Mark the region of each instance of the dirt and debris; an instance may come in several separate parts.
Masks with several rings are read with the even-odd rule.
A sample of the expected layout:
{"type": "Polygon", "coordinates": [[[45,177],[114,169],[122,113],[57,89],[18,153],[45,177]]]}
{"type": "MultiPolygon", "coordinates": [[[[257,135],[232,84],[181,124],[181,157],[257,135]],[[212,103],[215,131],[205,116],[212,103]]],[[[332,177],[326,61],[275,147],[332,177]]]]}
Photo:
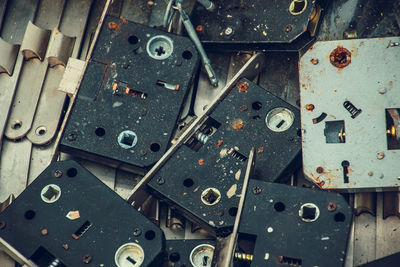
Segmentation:
{"type": "Polygon", "coordinates": [[[244,81],[246,82],[241,83],[238,85],[238,89],[239,93],[243,92],[247,92],[249,86],[248,82],[244,81]]]}

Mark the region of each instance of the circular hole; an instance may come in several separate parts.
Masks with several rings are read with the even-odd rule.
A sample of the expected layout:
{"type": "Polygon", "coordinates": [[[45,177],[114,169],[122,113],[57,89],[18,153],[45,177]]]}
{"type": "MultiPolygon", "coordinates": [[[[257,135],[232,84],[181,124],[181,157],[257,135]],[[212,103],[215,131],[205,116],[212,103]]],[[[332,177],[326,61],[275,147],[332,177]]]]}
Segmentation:
{"type": "Polygon", "coordinates": [[[157,152],[159,151],[161,147],[159,143],[152,143],[150,146],[150,150],[153,152],[157,152]]]}
{"type": "Polygon", "coordinates": [[[150,230],[145,233],[145,238],[148,240],[152,240],[154,239],[156,235],[154,231],[150,230]]]}
{"type": "Polygon", "coordinates": [[[290,5],[289,8],[289,12],[293,15],[299,15],[303,13],[306,9],[307,5],[307,0],[293,0],[290,5]]]}
{"type": "Polygon", "coordinates": [[[77,174],[77,169],[73,168],[71,168],[67,170],[67,176],[70,177],[75,177],[77,174]]]}
{"type": "Polygon", "coordinates": [[[274,204],[274,208],[277,212],[281,212],[285,210],[285,204],[281,202],[278,202],[274,204]]]}
{"type": "Polygon", "coordinates": [[[139,40],[137,36],[133,35],[131,35],[130,37],[129,35],[128,42],[131,44],[137,44],[139,40]]]}
{"type": "Polygon", "coordinates": [[[183,182],[183,184],[185,187],[189,187],[193,186],[194,182],[191,178],[187,178],[189,179],[185,179],[183,182]]]}
{"type": "Polygon", "coordinates": [[[130,266],[134,267],[137,266],[141,266],[144,261],[145,257],[144,252],[142,248],[139,244],[133,243],[127,243],[118,248],[118,249],[115,254],[114,259],[115,263],[117,267],[123,267],[130,266]]]}
{"type": "Polygon", "coordinates": [[[230,207],[228,211],[229,215],[233,217],[237,215],[237,212],[238,208],[236,207],[230,207]]]}
{"type": "Polygon", "coordinates": [[[178,262],[180,259],[180,254],[176,252],[174,252],[169,255],[169,260],[172,262],[178,262]]]}
{"type": "Polygon", "coordinates": [[[337,222],[344,222],[345,220],[345,215],[343,213],[339,212],[334,215],[334,220],[337,222]]]}
{"type": "Polygon", "coordinates": [[[11,126],[11,128],[16,130],[21,128],[22,124],[22,122],[18,120],[14,122],[11,126]]]}
{"type": "Polygon", "coordinates": [[[25,212],[24,215],[25,219],[30,220],[32,220],[35,216],[35,212],[33,210],[29,210],[25,212]]]}
{"type": "Polygon", "coordinates": [[[101,137],[105,135],[105,129],[101,127],[97,127],[99,128],[96,128],[95,133],[97,136],[101,137]]]}
{"type": "Polygon", "coordinates": [[[262,107],[262,103],[258,101],[252,103],[252,108],[255,110],[260,110],[262,107]]]}
{"type": "Polygon", "coordinates": [[[190,50],[186,50],[182,53],[182,57],[187,60],[191,59],[193,55],[192,52],[188,51],[190,50]]]}
{"type": "Polygon", "coordinates": [[[37,134],[35,135],[41,136],[45,134],[47,130],[48,129],[44,126],[41,126],[37,128],[35,132],[37,134]]]}
{"type": "Polygon", "coordinates": [[[278,107],[280,108],[275,108],[268,112],[268,113],[265,118],[265,122],[267,126],[271,131],[278,132],[282,132],[288,130],[292,125],[294,121],[294,115],[292,111],[288,109],[283,107],[278,107]]]}
{"type": "Polygon", "coordinates": [[[302,221],[303,220],[305,222],[313,222],[317,220],[319,216],[320,212],[319,208],[314,204],[312,203],[306,203],[302,205],[299,210],[299,215],[302,221]]]}

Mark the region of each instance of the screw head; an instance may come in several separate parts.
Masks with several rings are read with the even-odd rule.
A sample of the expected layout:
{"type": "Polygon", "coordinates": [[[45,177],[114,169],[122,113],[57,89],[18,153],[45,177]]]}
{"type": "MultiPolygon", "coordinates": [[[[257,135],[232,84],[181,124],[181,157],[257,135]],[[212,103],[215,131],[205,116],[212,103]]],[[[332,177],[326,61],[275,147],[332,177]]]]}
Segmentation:
{"type": "Polygon", "coordinates": [[[319,62],[319,60],[318,59],[314,59],[314,58],[310,60],[313,65],[317,65],[319,62]]]}
{"type": "Polygon", "coordinates": [[[46,229],[42,229],[41,231],[41,235],[44,236],[48,234],[48,230],[46,229]]]}
{"type": "Polygon", "coordinates": [[[88,264],[92,261],[92,259],[91,255],[87,254],[85,254],[82,258],[83,263],[88,264]]]}
{"type": "Polygon", "coordinates": [[[317,166],[316,172],[320,174],[324,172],[324,171],[323,167],[319,166],[318,168],[317,166]]]}
{"type": "Polygon", "coordinates": [[[285,30],[286,33],[288,33],[292,31],[293,30],[293,26],[289,24],[289,25],[286,26],[284,30],[285,30]]]}
{"type": "Polygon", "coordinates": [[[136,236],[140,236],[142,232],[139,228],[135,228],[133,232],[133,235],[136,236]]]}
{"type": "Polygon", "coordinates": [[[232,34],[233,33],[233,29],[231,27],[227,27],[224,32],[224,34],[228,36],[232,34]]]}
{"type": "Polygon", "coordinates": [[[60,170],[56,170],[54,171],[54,175],[56,178],[60,178],[63,174],[64,173],[60,170]]]}
{"type": "Polygon", "coordinates": [[[165,179],[162,177],[158,177],[157,180],[157,184],[161,185],[165,183],[165,179]]]}
{"type": "Polygon", "coordinates": [[[4,221],[0,221],[0,230],[4,229],[6,226],[6,222],[4,221]]]}
{"type": "Polygon", "coordinates": [[[335,202],[329,202],[328,207],[328,211],[332,211],[331,212],[336,210],[337,207],[335,202]]]}
{"type": "Polygon", "coordinates": [[[68,134],[67,138],[69,141],[73,141],[76,140],[77,136],[78,135],[74,132],[72,132],[68,134]]]}
{"type": "Polygon", "coordinates": [[[253,194],[255,194],[256,195],[261,193],[262,191],[262,189],[258,186],[253,186],[252,190],[253,194]]]}

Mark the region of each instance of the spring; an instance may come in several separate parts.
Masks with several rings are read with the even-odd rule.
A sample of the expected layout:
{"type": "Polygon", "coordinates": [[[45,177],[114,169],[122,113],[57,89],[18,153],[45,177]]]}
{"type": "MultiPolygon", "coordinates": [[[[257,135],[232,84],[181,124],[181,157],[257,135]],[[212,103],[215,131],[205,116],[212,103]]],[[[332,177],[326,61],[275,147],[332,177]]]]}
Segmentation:
{"type": "Polygon", "coordinates": [[[197,132],[196,135],[196,139],[203,144],[207,144],[206,143],[208,140],[208,136],[205,134],[201,132],[197,132]]]}
{"type": "Polygon", "coordinates": [[[346,101],[343,103],[343,107],[344,106],[346,110],[348,110],[351,115],[351,116],[353,119],[357,117],[360,114],[362,110],[361,109],[357,109],[350,101],[346,101]]]}
{"type": "Polygon", "coordinates": [[[238,252],[235,252],[234,257],[236,259],[242,260],[245,261],[252,261],[253,259],[253,255],[251,254],[242,253],[238,252]]]}

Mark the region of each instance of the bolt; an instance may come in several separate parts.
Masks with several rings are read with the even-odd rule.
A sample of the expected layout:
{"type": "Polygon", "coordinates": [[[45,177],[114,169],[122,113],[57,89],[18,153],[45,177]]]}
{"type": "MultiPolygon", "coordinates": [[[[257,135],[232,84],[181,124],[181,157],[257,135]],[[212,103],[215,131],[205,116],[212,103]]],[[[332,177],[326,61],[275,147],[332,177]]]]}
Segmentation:
{"type": "Polygon", "coordinates": [[[318,168],[317,166],[316,172],[320,174],[324,172],[324,171],[323,167],[319,166],[318,168]]]}
{"type": "Polygon", "coordinates": [[[136,236],[140,236],[142,232],[139,228],[135,228],[133,232],[133,235],[136,236]]]}
{"type": "Polygon", "coordinates": [[[312,59],[310,60],[313,65],[317,65],[319,62],[319,60],[317,59],[312,59]]]}
{"type": "Polygon", "coordinates": [[[377,155],[377,159],[380,160],[384,158],[385,156],[384,152],[378,152],[377,155]]]}
{"type": "Polygon", "coordinates": [[[288,33],[292,31],[293,27],[293,26],[289,24],[289,25],[286,26],[284,30],[285,30],[286,33],[288,33]]]}
{"type": "Polygon", "coordinates": [[[54,173],[54,175],[56,178],[60,178],[63,174],[64,173],[60,170],[56,170],[54,173]]]}
{"type": "Polygon", "coordinates": [[[72,132],[68,134],[67,138],[69,141],[73,141],[76,140],[77,136],[78,135],[74,132],[72,132]]]}
{"type": "Polygon", "coordinates": [[[331,211],[335,211],[337,207],[335,202],[329,202],[328,207],[328,211],[333,212],[331,211]]]}
{"type": "Polygon", "coordinates": [[[313,104],[308,104],[305,106],[306,110],[311,111],[313,111],[315,107],[313,104]]]}
{"type": "Polygon", "coordinates": [[[48,234],[48,230],[46,229],[42,229],[41,231],[41,235],[44,236],[48,234]]]}
{"type": "Polygon", "coordinates": [[[66,250],[70,249],[69,248],[68,244],[62,244],[62,247],[66,250]]]}
{"type": "Polygon", "coordinates": [[[233,29],[231,27],[227,27],[224,32],[226,36],[227,35],[228,36],[232,34],[233,33],[233,29]]]}
{"type": "Polygon", "coordinates": [[[157,180],[157,184],[161,185],[165,183],[165,179],[161,177],[158,177],[157,180]]]}
{"type": "Polygon", "coordinates": [[[85,254],[82,259],[83,261],[83,263],[88,264],[90,263],[92,259],[91,255],[87,254],[85,254]]]}
{"type": "Polygon", "coordinates": [[[0,230],[4,229],[6,226],[6,222],[5,221],[1,221],[0,224],[0,230]]]}
{"type": "Polygon", "coordinates": [[[262,189],[258,186],[253,186],[252,191],[255,195],[260,194],[262,191],[262,189]]]}

